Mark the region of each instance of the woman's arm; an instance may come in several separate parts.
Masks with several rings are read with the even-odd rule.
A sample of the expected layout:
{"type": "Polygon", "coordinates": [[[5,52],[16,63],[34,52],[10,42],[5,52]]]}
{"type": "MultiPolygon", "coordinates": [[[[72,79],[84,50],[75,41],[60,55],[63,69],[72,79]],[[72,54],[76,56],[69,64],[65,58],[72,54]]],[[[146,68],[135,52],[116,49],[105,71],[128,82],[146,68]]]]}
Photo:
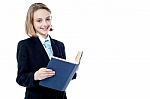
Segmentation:
{"type": "Polygon", "coordinates": [[[31,71],[29,67],[30,63],[29,65],[29,58],[28,54],[29,54],[26,46],[26,42],[25,41],[21,41],[18,43],[17,50],[17,55],[18,69],[16,81],[19,85],[26,87],[33,87],[38,85],[38,81],[35,81],[34,78],[34,72],[31,71]]]}

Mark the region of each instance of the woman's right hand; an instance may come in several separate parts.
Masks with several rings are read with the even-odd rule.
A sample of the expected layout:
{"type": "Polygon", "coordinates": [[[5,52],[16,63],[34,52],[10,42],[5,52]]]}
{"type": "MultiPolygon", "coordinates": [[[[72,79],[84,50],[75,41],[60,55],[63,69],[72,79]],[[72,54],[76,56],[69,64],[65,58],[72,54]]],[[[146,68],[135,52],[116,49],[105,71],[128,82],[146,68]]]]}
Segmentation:
{"type": "Polygon", "coordinates": [[[42,80],[46,78],[51,77],[55,75],[55,71],[54,71],[51,69],[44,68],[40,68],[39,70],[34,73],[34,80],[42,80]]]}

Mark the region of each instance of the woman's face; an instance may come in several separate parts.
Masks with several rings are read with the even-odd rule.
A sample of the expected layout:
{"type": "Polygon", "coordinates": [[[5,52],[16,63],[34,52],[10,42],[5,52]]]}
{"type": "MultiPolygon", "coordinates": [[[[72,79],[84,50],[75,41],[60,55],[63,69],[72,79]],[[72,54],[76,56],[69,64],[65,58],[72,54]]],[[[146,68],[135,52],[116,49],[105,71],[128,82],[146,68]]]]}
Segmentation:
{"type": "Polygon", "coordinates": [[[50,12],[48,12],[48,11],[44,9],[40,9],[34,12],[33,20],[33,23],[36,33],[40,34],[42,37],[46,38],[51,27],[51,19],[50,12]]]}

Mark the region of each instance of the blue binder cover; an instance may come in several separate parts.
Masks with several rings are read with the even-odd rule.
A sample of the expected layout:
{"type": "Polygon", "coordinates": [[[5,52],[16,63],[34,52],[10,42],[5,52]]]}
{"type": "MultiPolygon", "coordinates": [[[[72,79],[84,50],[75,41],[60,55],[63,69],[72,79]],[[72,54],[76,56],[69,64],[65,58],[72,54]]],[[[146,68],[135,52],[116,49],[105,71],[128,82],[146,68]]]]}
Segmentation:
{"type": "Polygon", "coordinates": [[[57,59],[59,58],[52,57],[50,61],[49,62],[47,67],[55,71],[55,75],[52,77],[50,77],[40,81],[39,84],[42,86],[57,90],[61,91],[65,91],[69,83],[72,79],[79,65],[80,64],[77,64],[65,61],[66,60],[57,59]]]}

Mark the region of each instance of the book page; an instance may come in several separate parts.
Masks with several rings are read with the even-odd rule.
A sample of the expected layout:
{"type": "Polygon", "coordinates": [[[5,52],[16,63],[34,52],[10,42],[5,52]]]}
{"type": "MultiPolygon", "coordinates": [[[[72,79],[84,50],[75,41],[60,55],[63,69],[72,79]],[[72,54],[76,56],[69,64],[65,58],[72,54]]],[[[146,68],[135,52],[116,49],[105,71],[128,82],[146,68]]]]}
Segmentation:
{"type": "Polygon", "coordinates": [[[80,64],[81,56],[82,58],[83,51],[80,52],[80,50],[77,54],[76,59],[75,57],[75,62],[76,64],[80,64]]]}

